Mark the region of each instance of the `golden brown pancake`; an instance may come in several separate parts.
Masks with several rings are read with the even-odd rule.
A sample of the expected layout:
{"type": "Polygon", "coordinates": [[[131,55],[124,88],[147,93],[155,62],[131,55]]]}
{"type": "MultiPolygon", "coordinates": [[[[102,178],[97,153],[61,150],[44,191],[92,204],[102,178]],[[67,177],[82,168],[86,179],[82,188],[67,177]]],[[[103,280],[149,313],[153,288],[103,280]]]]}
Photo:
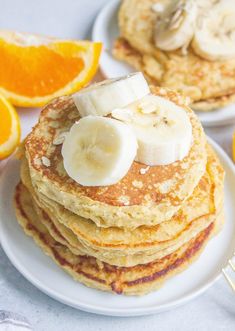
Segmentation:
{"type": "Polygon", "coordinates": [[[194,113],[187,105],[187,99],[170,90],[160,87],[151,87],[151,92],[170,100],[184,109],[192,125],[192,139],[190,151],[184,159],[165,166],[148,166],[134,161],[126,176],[115,185],[99,187],[86,187],[78,184],[68,176],[63,166],[61,151],[62,144],[58,144],[58,137],[63,133],[69,131],[72,125],[80,119],[79,112],[70,96],[60,97],[48,104],[42,111],[38,123],[25,140],[19,154],[21,161],[21,182],[17,185],[14,197],[17,220],[27,234],[33,238],[46,254],[52,257],[54,261],[77,280],[88,286],[121,294],[140,295],[159,288],[169,278],[185,269],[199,256],[210,237],[221,228],[223,220],[223,184],[224,172],[212,148],[208,145],[201,125],[194,113]]]}
{"type": "Polygon", "coordinates": [[[35,208],[38,214],[42,209],[49,217],[51,222],[46,221],[49,219],[39,215],[41,219],[45,220],[43,223],[56,240],[67,246],[75,254],[86,254],[94,256],[103,261],[112,264],[120,266],[129,266],[149,262],[167,255],[175,250],[183,244],[191,239],[208,226],[214,219],[214,215],[221,210],[223,202],[223,182],[224,172],[212,149],[208,145],[208,160],[207,171],[201,179],[190,198],[186,201],[180,210],[174,215],[172,219],[155,226],[150,227],[146,226],[141,226],[131,231],[121,228],[114,227],[106,228],[98,228],[95,223],[90,220],[77,216],[54,201],[35,191],[32,186],[26,159],[22,159],[21,173],[21,177],[24,184],[28,189],[32,195],[35,202],[35,208]],[[64,241],[60,241],[61,236],[67,239],[67,245],[64,241]],[[39,206],[39,212],[37,206],[39,206]]]}

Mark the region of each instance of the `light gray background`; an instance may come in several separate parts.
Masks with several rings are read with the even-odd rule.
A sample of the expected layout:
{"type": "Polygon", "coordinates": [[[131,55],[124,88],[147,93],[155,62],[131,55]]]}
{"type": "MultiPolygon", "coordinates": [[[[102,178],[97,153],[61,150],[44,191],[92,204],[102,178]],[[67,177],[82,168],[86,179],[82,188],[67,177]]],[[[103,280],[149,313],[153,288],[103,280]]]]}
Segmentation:
{"type": "MultiPolygon", "coordinates": [[[[162,314],[135,318],[117,318],[94,315],[79,311],[66,306],[55,301],[39,291],[20,275],[18,271],[14,268],[0,248],[0,309],[10,310],[20,313],[28,318],[36,330],[55,331],[117,331],[124,330],[131,331],[178,330],[182,331],[195,330],[205,331],[210,330],[214,331],[221,330],[231,331],[235,329],[235,296],[225,281],[221,279],[203,295],[184,306],[162,314]]],[[[11,29],[67,38],[89,38],[93,22],[99,10],[108,0],[0,0],[0,29],[11,29]]],[[[210,129],[206,132],[214,139],[231,155],[231,138],[235,126],[210,129]]],[[[29,130],[37,118],[31,114],[20,111],[24,136],[29,130]]]]}

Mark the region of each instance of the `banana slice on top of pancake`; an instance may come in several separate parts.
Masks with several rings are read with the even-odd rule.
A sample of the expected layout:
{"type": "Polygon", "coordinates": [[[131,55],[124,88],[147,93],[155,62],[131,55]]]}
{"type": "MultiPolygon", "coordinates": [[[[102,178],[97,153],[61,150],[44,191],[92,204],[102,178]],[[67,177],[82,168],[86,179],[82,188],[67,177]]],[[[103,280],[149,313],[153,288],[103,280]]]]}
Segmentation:
{"type": "Polygon", "coordinates": [[[219,60],[223,60],[230,59],[235,57],[235,2],[230,0],[219,0],[214,3],[215,4],[210,6],[209,10],[201,10],[199,15],[197,21],[194,37],[192,42],[192,46],[196,54],[208,60],[214,61],[219,60]]]}
{"type": "Polygon", "coordinates": [[[192,126],[188,116],[184,109],[178,106],[172,102],[162,97],[153,95],[148,95],[141,100],[121,109],[117,109],[112,112],[112,116],[117,119],[121,120],[133,128],[138,142],[138,147],[136,161],[143,163],[150,166],[159,165],[166,165],[182,159],[187,155],[190,149],[192,140],[192,126]]]}
{"type": "Polygon", "coordinates": [[[84,186],[100,186],[111,185],[116,183],[125,176],[132,164],[136,155],[137,147],[136,137],[131,127],[117,120],[105,117],[97,116],[86,116],[73,125],[65,138],[62,148],[62,154],[64,162],[64,167],[68,175],[78,183],[84,186]]]}
{"type": "Polygon", "coordinates": [[[77,108],[79,112],[82,117],[89,115],[93,115],[104,116],[108,114],[115,108],[119,107],[123,107],[141,98],[150,93],[149,86],[141,72],[136,72],[138,73],[133,73],[127,76],[114,79],[105,80],[99,83],[94,84],[80,91],[73,95],[73,99],[77,108]]]}
{"type": "Polygon", "coordinates": [[[155,33],[154,37],[156,46],[162,50],[169,51],[177,49],[189,44],[193,37],[194,32],[195,28],[195,23],[198,11],[198,7],[195,0],[183,0],[165,1],[161,0],[154,5],[152,9],[157,13],[157,20],[155,29],[155,33]]]}

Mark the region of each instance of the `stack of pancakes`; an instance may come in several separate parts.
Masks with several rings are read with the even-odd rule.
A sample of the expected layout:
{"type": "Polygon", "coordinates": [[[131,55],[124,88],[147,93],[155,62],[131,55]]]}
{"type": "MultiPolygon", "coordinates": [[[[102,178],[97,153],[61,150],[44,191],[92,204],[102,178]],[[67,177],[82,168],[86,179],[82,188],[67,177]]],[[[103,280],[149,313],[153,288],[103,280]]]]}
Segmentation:
{"type": "Polygon", "coordinates": [[[235,82],[234,78],[235,72],[235,59],[220,61],[207,61],[196,54],[190,46],[185,54],[184,50],[163,51],[156,47],[154,41],[154,34],[157,17],[157,13],[153,10],[153,6],[161,0],[123,0],[119,12],[119,22],[120,36],[114,44],[113,53],[117,59],[125,61],[139,71],[143,72],[146,78],[150,83],[174,89],[191,98],[193,110],[209,111],[229,104],[235,102],[235,82]]]}
{"type": "Polygon", "coordinates": [[[15,204],[17,219],[28,235],[32,236],[37,244],[60,266],[77,280],[91,287],[107,291],[132,295],[143,294],[160,287],[165,280],[187,268],[199,255],[212,235],[220,228],[223,221],[223,182],[224,172],[214,152],[207,142],[201,125],[194,114],[185,103],[185,99],[173,92],[162,88],[152,87],[152,93],[169,99],[185,109],[192,124],[193,138],[192,145],[189,153],[184,159],[165,166],[148,166],[134,161],[126,176],[115,185],[99,187],[87,187],[79,185],[66,174],[61,153],[61,149],[64,135],[79,118],[79,113],[71,97],[63,97],[56,99],[43,109],[38,123],[25,140],[21,155],[21,181],[16,188],[15,197],[15,204]]]}

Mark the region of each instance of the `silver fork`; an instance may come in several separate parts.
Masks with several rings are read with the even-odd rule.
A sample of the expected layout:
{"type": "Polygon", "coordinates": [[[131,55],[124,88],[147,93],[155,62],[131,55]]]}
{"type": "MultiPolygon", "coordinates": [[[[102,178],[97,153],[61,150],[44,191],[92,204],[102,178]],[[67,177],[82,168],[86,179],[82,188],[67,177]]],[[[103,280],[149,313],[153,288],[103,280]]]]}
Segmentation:
{"type": "MultiPolygon", "coordinates": [[[[234,292],[235,292],[235,283],[228,274],[225,268],[223,268],[222,271],[223,274],[229,285],[230,285],[234,292]]],[[[235,264],[232,260],[231,258],[228,262],[228,266],[235,272],[235,264]]],[[[235,257],[235,252],[234,255],[235,257]]]]}

